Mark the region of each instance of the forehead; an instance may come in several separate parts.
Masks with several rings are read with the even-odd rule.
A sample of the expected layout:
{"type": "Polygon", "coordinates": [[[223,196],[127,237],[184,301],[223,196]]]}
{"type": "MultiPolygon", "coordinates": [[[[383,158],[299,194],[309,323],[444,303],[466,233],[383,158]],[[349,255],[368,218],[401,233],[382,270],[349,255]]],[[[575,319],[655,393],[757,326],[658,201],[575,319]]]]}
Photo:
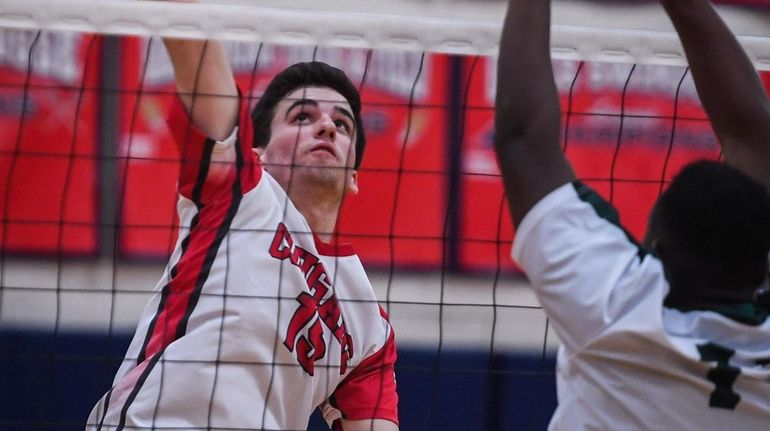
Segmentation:
{"type": "Polygon", "coordinates": [[[350,105],[344,96],[343,96],[335,90],[328,87],[301,87],[287,94],[280,103],[284,109],[291,105],[294,101],[302,99],[314,100],[320,104],[329,103],[333,106],[342,107],[350,111],[351,109],[350,105]]]}

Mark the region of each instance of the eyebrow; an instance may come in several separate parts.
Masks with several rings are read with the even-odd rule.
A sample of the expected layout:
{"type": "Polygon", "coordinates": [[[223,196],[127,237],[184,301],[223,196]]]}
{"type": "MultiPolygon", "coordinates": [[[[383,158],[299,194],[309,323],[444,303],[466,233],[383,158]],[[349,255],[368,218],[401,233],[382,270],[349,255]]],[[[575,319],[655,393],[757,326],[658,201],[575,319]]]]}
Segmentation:
{"type": "MultiPolygon", "coordinates": [[[[301,98],[293,102],[286,111],[285,118],[288,118],[289,114],[295,107],[300,106],[304,106],[308,105],[318,107],[318,101],[311,99],[305,98],[301,98]]],[[[352,114],[346,109],[338,106],[334,106],[334,111],[340,114],[349,118],[355,126],[355,120],[352,114]]]]}

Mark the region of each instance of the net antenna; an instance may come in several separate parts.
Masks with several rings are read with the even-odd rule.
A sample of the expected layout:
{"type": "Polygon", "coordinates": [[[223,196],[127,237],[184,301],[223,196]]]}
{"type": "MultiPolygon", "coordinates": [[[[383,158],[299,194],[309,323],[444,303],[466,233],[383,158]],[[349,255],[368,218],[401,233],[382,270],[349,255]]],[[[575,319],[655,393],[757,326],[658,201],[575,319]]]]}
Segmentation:
{"type": "MultiPolygon", "coordinates": [[[[455,16],[434,17],[398,15],[386,10],[382,14],[323,10],[289,9],[240,5],[201,4],[114,0],[74,0],[63,2],[52,0],[4,0],[0,6],[0,28],[64,30],[110,34],[191,38],[208,38],[294,45],[298,44],[357,48],[392,49],[467,55],[496,55],[500,33],[502,13],[496,14],[496,19],[467,17],[468,8],[455,7],[455,16]],[[335,25],[318,25],[319,22],[333,22],[335,25]]],[[[636,29],[607,27],[599,20],[592,22],[573,17],[555,21],[552,33],[552,54],[556,59],[679,66],[686,65],[684,52],[673,29],[636,29]]],[[[770,33],[738,37],[758,70],[770,70],[770,33]]],[[[770,16],[767,12],[751,11],[739,16],[738,24],[754,28],[770,28],[770,16]]],[[[567,6],[557,2],[554,9],[557,13],[567,6]]],[[[563,15],[571,17],[567,10],[563,15]]]]}

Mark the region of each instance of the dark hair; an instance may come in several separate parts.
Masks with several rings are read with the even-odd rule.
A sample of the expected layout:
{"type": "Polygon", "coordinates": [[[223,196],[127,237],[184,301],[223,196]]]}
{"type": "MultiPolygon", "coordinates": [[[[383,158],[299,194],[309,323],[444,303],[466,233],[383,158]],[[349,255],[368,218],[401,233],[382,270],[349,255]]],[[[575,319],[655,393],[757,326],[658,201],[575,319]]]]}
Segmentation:
{"type": "Polygon", "coordinates": [[[340,93],[350,104],[355,121],[355,145],[356,151],[354,168],[359,168],[363,155],[366,141],[361,117],[361,102],[358,90],[342,70],[322,62],[313,61],[298,63],[286,68],[272,79],[261,98],[252,111],[253,135],[253,147],[263,147],[268,144],[271,134],[271,123],[275,114],[275,107],[286,95],[301,87],[328,87],[340,93]]]}
{"type": "Polygon", "coordinates": [[[723,286],[755,287],[768,276],[767,262],[770,249],[770,195],[767,188],[741,171],[723,163],[712,161],[698,161],[685,166],[661,196],[656,205],[654,217],[658,218],[673,248],[669,262],[685,262],[684,267],[697,268],[700,273],[710,281],[723,286]]]}

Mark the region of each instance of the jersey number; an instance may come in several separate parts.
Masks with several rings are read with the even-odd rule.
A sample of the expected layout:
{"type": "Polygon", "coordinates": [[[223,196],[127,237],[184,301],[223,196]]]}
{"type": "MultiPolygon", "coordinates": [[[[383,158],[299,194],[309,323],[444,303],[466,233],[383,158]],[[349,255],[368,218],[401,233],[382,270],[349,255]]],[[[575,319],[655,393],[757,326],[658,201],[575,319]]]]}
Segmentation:
{"type": "Polygon", "coordinates": [[[740,368],[733,366],[729,363],[729,359],[734,355],[735,351],[726,347],[713,343],[708,343],[697,346],[703,362],[716,362],[716,366],[709,371],[707,375],[708,379],[715,384],[715,390],[710,394],[709,406],[712,407],[734,410],[741,398],[733,389],[733,385],[736,379],[741,372],[740,368]]]}

